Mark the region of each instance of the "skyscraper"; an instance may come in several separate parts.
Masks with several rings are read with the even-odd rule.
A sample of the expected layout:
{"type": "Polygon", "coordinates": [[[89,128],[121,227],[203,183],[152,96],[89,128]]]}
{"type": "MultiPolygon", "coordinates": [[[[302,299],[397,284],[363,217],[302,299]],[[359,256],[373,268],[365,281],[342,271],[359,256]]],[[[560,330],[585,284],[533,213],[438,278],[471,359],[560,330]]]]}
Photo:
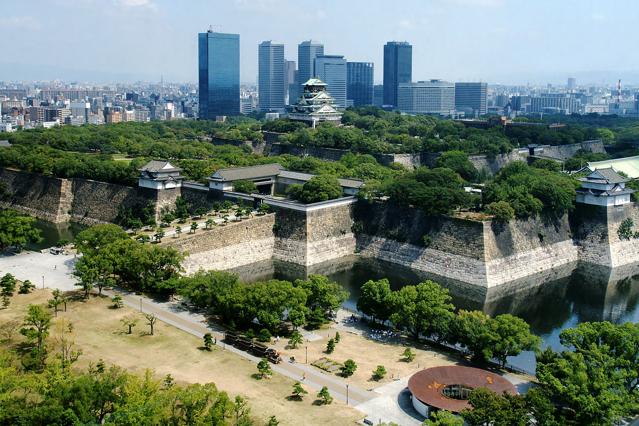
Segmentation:
{"type": "Polygon", "coordinates": [[[352,100],[354,106],[373,105],[373,87],[374,67],[373,63],[367,62],[347,62],[347,99],[352,100]]]}
{"type": "Polygon", "coordinates": [[[347,93],[347,62],[342,55],[325,55],[321,56],[316,56],[314,66],[315,76],[327,84],[327,90],[334,99],[337,108],[346,109],[347,93]]]}
{"type": "Polygon", "coordinates": [[[310,40],[302,42],[298,46],[298,85],[300,89],[300,94],[303,89],[303,86],[306,81],[312,77],[316,76],[314,68],[314,61],[316,57],[324,55],[324,46],[320,43],[310,40]]]}
{"type": "Polygon", "coordinates": [[[289,105],[294,104],[297,100],[299,96],[299,92],[297,82],[298,78],[297,76],[298,74],[295,61],[286,61],[286,78],[288,103],[289,105]]]}
{"type": "Polygon", "coordinates": [[[473,116],[478,115],[485,115],[487,111],[487,83],[477,82],[457,82],[455,85],[455,109],[458,111],[467,113],[473,116]]]}
{"type": "Polygon", "coordinates": [[[199,119],[214,119],[218,116],[228,115],[240,115],[240,63],[239,58],[240,42],[238,34],[217,33],[211,30],[198,34],[199,82],[199,119]]]}
{"type": "Polygon", "coordinates": [[[383,73],[384,95],[384,104],[389,105],[398,106],[398,87],[400,83],[410,83],[412,80],[412,46],[407,42],[398,42],[392,41],[385,44],[384,49],[384,68],[383,73]]]}
{"type": "Polygon", "coordinates": [[[263,41],[258,48],[258,79],[259,109],[266,112],[273,111],[283,111],[285,106],[286,91],[287,87],[286,64],[284,56],[284,45],[273,43],[270,41],[263,41]]]}

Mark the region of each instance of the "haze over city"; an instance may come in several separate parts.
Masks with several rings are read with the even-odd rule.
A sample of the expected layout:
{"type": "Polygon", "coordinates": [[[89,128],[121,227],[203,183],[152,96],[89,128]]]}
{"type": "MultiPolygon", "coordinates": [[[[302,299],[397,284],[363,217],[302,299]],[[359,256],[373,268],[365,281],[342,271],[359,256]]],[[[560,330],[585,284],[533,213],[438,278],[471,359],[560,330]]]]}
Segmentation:
{"type": "Polygon", "coordinates": [[[181,2],[165,0],[38,0],[29,2],[8,2],[2,5],[3,12],[0,18],[0,39],[6,53],[0,61],[0,80],[73,80],[103,82],[121,82],[138,80],[196,82],[197,34],[212,26],[215,31],[241,34],[241,82],[254,83],[257,77],[257,44],[265,39],[284,43],[286,58],[296,60],[298,42],[311,39],[324,43],[326,53],[343,55],[350,61],[370,61],[376,63],[375,81],[381,81],[383,45],[387,40],[405,40],[413,44],[413,74],[415,80],[435,78],[510,84],[562,83],[571,75],[581,83],[614,84],[619,77],[627,84],[639,83],[639,65],[633,51],[639,40],[639,33],[631,30],[639,13],[639,4],[632,1],[553,1],[459,0],[403,1],[391,7],[384,1],[333,1],[241,0],[213,2],[200,0],[181,2]]]}

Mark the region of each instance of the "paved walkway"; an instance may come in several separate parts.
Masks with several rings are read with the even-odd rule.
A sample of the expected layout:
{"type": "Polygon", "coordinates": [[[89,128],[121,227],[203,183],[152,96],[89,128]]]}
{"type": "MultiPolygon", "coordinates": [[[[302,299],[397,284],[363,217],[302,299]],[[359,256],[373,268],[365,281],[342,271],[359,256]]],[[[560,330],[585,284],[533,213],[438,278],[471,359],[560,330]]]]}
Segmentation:
{"type": "Polygon", "coordinates": [[[73,275],[75,260],[74,254],[65,254],[53,255],[48,252],[44,253],[38,252],[24,252],[14,255],[6,255],[0,256],[0,274],[12,273],[18,280],[29,280],[38,288],[45,286],[49,288],[58,288],[65,291],[73,290],[79,288],[74,285],[77,280],[73,275]]]}
{"type": "MultiPolygon", "coordinates": [[[[117,292],[122,295],[125,305],[145,313],[152,313],[162,321],[200,338],[206,333],[211,333],[217,341],[217,345],[255,362],[259,362],[260,358],[223,343],[223,332],[217,327],[210,326],[203,315],[188,311],[177,302],[157,302],[147,297],[125,292],[117,292]]],[[[280,373],[294,380],[301,381],[309,387],[318,390],[323,386],[327,386],[332,396],[338,400],[347,402],[347,383],[334,376],[326,374],[311,366],[297,362],[292,364],[285,359],[282,363],[272,366],[273,371],[280,373]]],[[[365,390],[353,385],[348,385],[348,405],[357,405],[379,396],[377,393],[365,390]]],[[[112,296],[115,291],[109,290],[102,293],[112,296]]]]}

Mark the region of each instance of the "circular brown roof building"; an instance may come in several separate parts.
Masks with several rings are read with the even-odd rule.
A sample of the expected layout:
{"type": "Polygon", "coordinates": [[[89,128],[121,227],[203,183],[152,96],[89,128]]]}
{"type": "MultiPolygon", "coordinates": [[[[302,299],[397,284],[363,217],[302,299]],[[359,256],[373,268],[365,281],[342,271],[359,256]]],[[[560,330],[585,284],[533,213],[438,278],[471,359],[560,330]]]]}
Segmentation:
{"type": "Polygon", "coordinates": [[[428,413],[431,408],[447,410],[456,413],[471,407],[468,401],[468,396],[473,389],[483,387],[499,394],[506,392],[513,395],[518,394],[513,384],[503,377],[488,371],[476,368],[460,366],[441,366],[423,370],[413,375],[408,382],[408,388],[412,395],[413,407],[421,414],[428,417],[428,413]]]}

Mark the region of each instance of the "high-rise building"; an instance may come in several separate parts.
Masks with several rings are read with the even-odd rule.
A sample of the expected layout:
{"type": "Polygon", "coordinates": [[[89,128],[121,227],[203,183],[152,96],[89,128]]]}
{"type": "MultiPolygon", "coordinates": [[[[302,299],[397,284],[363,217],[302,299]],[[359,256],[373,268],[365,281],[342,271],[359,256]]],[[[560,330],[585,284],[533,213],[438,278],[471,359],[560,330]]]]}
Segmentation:
{"type": "Polygon", "coordinates": [[[286,64],[284,56],[284,45],[273,43],[270,41],[263,41],[258,48],[258,81],[259,109],[266,112],[275,111],[283,111],[285,106],[286,91],[287,87],[286,64]]]}
{"type": "Polygon", "coordinates": [[[400,83],[398,89],[398,110],[411,114],[436,114],[445,116],[449,115],[454,111],[455,105],[455,84],[439,80],[432,80],[413,83],[400,83]]]}
{"type": "Polygon", "coordinates": [[[572,77],[569,77],[567,80],[567,88],[568,90],[572,90],[576,89],[576,78],[572,77]]]}
{"type": "Polygon", "coordinates": [[[487,83],[477,82],[457,82],[455,85],[455,109],[469,114],[472,116],[485,115],[487,111],[487,83]]]}
{"type": "Polygon", "coordinates": [[[345,109],[347,102],[347,62],[342,55],[323,55],[315,58],[314,68],[315,70],[315,76],[327,84],[327,90],[334,99],[337,108],[345,109]]]}
{"type": "Polygon", "coordinates": [[[199,78],[199,118],[212,120],[219,116],[231,116],[240,114],[240,40],[238,34],[231,34],[219,33],[211,31],[198,34],[199,78]]]}
{"type": "Polygon", "coordinates": [[[412,46],[407,42],[400,42],[392,41],[385,44],[384,49],[384,68],[383,73],[384,95],[384,104],[389,105],[398,106],[398,86],[402,83],[410,83],[412,80],[412,46]]]}
{"type": "Polygon", "coordinates": [[[316,76],[314,68],[315,57],[324,55],[324,46],[320,43],[309,40],[303,42],[298,45],[298,84],[300,93],[302,93],[305,82],[311,78],[316,76]]]}
{"type": "Polygon", "coordinates": [[[286,74],[287,96],[287,102],[289,105],[294,104],[299,96],[299,92],[297,82],[297,74],[298,74],[295,61],[286,61],[286,74]]]}
{"type": "Polygon", "coordinates": [[[352,101],[353,106],[373,105],[373,88],[374,66],[372,62],[347,62],[347,98],[352,101]]]}
{"type": "Polygon", "coordinates": [[[561,93],[550,93],[535,97],[530,97],[530,107],[529,112],[536,113],[560,113],[564,114],[579,113],[580,102],[575,98],[569,95],[561,93]]]}
{"type": "Polygon", "coordinates": [[[383,100],[384,90],[384,86],[381,84],[377,84],[379,85],[374,85],[373,90],[373,105],[378,107],[382,107],[384,103],[383,100]]]}

